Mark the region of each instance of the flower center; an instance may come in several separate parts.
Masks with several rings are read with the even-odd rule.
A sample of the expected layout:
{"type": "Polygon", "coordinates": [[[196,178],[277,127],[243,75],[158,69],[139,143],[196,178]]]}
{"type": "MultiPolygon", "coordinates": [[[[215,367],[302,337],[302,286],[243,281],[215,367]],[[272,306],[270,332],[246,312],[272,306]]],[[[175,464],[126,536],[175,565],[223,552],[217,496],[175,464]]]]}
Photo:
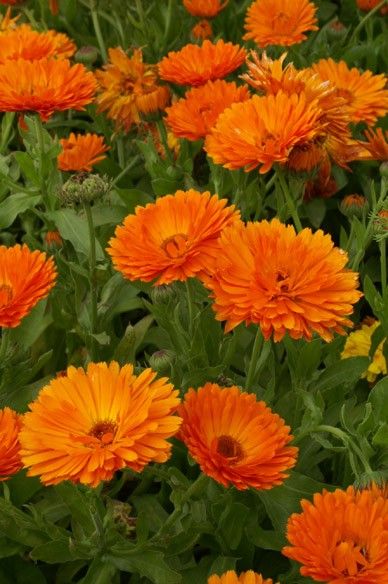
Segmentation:
{"type": "Polygon", "coordinates": [[[272,23],[272,27],[276,33],[281,33],[285,34],[290,31],[289,30],[290,17],[285,13],[284,12],[280,12],[273,18],[272,23]]]}
{"type": "Polygon", "coordinates": [[[364,568],[368,565],[367,550],[355,544],[353,541],[348,540],[339,542],[333,553],[333,563],[336,569],[340,571],[345,576],[355,576],[364,568]]]}
{"type": "Polygon", "coordinates": [[[241,446],[239,442],[235,440],[232,436],[226,435],[222,435],[217,438],[217,444],[216,449],[218,454],[227,459],[229,463],[236,463],[243,458],[243,451],[241,446]]]}
{"type": "Polygon", "coordinates": [[[187,249],[187,244],[188,238],[186,234],[178,233],[168,238],[162,242],[161,247],[168,257],[172,259],[178,258],[182,256],[186,253],[187,249]]]}
{"type": "Polygon", "coordinates": [[[336,93],[337,93],[338,96],[343,98],[349,103],[351,103],[353,100],[353,93],[350,91],[346,89],[342,88],[338,88],[336,93]]]}
{"type": "Polygon", "coordinates": [[[104,444],[109,444],[113,441],[117,427],[117,425],[115,422],[106,420],[108,421],[101,421],[96,423],[92,428],[89,433],[89,435],[94,437],[101,441],[104,444]]]}
{"type": "Polygon", "coordinates": [[[282,270],[278,270],[277,274],[276,275],[276,281],[278,285],[278,289],[280,294],[287,293],[289,290],[289,276],[286,272],[282,270]]]}
{"type": "Polygon", "coordinates": [[[6,284],[0,284],[0,307],[2,307],[8,305],[11,301],[13,297],[13,288],[6,284]]]}

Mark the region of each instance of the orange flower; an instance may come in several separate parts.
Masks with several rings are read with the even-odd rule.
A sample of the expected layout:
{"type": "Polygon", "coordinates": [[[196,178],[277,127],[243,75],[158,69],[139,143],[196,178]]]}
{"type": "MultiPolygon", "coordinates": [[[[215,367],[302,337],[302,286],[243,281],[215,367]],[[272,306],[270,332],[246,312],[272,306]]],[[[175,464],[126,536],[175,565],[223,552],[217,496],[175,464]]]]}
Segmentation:
{"type": "Polygon", "coordinates": [[[349,68],[344,61],[337,62],[331,59],[322,59],[311,67],[325,81],[329,81],[337,88],[337,95],[345,98],[351,121],[356,122],[362,121],[370,124],[375,122],[377,118],[385,115],[388,110],[388,90],[385,89],[386,83],[386,76],[382,74],[378,75],[374,75],[371,71],[360,72],[357,68],[349,68]]]}
{"type": "Polygon", "coordinates": [[[270,170],[274,163],[286,163],[294,147],[301,145],[312,140],[320,135],[320,126],[318,122],[320,112],[316,101],[307,103],[304,94],[289,96],[280,91],[278,94],[261,97],[255,96],[246,101],[233,104],[220,115],[215,125],[206,138],[205,149],[214,162],[232,170],[245,167],[247,172],[261,165],[259,172],[264,173],[270,170]]]}
{"type": "Polygon", "coordinates": [[[48,58],[37,61],[29,61],[22,59],[7,61],[0,65],[0,111],[13,111],[18,112],[31,111],[39,113],[45,122],[54,112],[71,109],[83,110],[85,105],[92,101],[96,87],[94,75],[81,64],[71,65],[69,60],[56,60],[48,58]]]}
{"type": "Polygon", "coordinates": [[[209,21],[205,19],[206,20],[202,20],[195,25],[192,30],[191,33],[194,39],[199,39],[203,40],[209,38],[213,35],[213,30],[211,25],[209,21]]]}
{"type": "Polygon", "coordinates": [[[234,82],[230,83],[223,80],[217,80],[213,82],[211,81],[200,87],[191,89],[184,97],[176,102],[170,107],[166,109],[167,116],[166,123],[172,131],[177,137],[195,141],[205,137],[210,131],[215,124],[220,114],[233,103],[244,101],[249,98],[249,93],[246,86],[238,87],[234,82]]]}
{"type": "MultiPolygon", "coordinates": [[[[365,11],[369,11],[376,7],[380,2],[382,0],[356,0],[357,5],[359,9],[365,11]]],[[[388,7],[386,6],[385,6],[381,8],[380,13],[383,15],[388,13],[388,7]]]]}
{"type": "Polygon", "coordinates": [[[256,0],[250,7],[247,12],[245,23],[245,28],[247,32],[243,38],[246,40],[253,39],[261,48],[270,45],[290,46],[302,42],[307,38],[305,32],[318,30],[317,23],[317,19],[315,15],[317,9],[315,5],[308,0],[294,0],[291,2],[288,0],[256,0]]]}
{"type": "Polygon", "coordinates": [[[63,150],[58,156],[58,168],[63,171],[78,172],[82,171],[91,172],[93,166],[106,158],[104,154],[109,148],[105,145],[103,136],[99,136],[95,134],[88,133],[84,135],[78,134],[77,135],[72,132],[68,139],[61,139],[60,142],[63,150]]]}
{"type": "Polygon", "coordinates": [[[183,4],[186,9],[191,15],[203,18],[212,18],[214,17],[225,8],[228,3],[228,0],[223,1],[221,0],[183,0],[183,4]]]}
{"type": "Polygon", "coordinates": [[[0,35],[0,64],[10,59],[16,59],[37,60],[48,57],[69,58],[76,52],[76,46],[65,34],[54,31],[40,32],[34,31],[28,24],[24,24],[12,30],[9,30],[0,35]]]}
{"type": "Polygon", "coordinates": [[[24,466],[29,467],[28,476],[39,476],[45,485],[56,484],[65,480],[96,486],[102,481],[112,479],[115,471],[127,467],[139,472],[150,462],[165,462],[170,456],[171,446],[166,440],[178,431],[181,419],[173,414],[179,403],[178,393],[165,377],[155,380],[156,373],[147,368],[138,376],[134,375],[132,365],[119,366],[115,361],[111,363],[90,363],[85,371],[80,368],[68,367],[66,376],[55,378],[41,390],[36,401],[29,405],[31,411],[25,414],[23,428],[20,434],[21,455],[24,466]]]}
{"type": "Polygon", "coordinates": [[[20,458],[20,446],[18,437],[21,426],[21,419],[23,418],[10,408],[7,407],[3,409],[0,409],[0,482],[7,480],[10,476],[15,474],[20,470],[22,466],[20,458]]]}
{"type": "Polygon", "coordinates": [[[152,281],[157,278],[156,285],[168,284],[176,280],[184,281],[191,277],[197,277],[211,269],[219,250],[217,241],[222,229],[229,225],[240,221],[238,212],[234,206],[227,206],[228,201],[208,192],[200,193],[194,190],[189,190],[162,197],[144,207],[137,206],[135,214],[127,216],[123,225],[116,228],[115,237],[110,240],[107,252],[112,256],[114,267],[130,280],[152,281]]]}
{"type": "Polygon", "coordinates": [[[140,122],[141,114],[148,114],[165,108],[170,98],[169,87],[158,85],[157,66],[144,63],[141,49],[135,49],[131,58],[119,47],[109,49],[109,55],[110,63],[104,66],[104,70],[97,71],[96,76],[100,86],[100,93],[96,100],[99,112],[107,112],[108,117],[116,122],[117,126],[124,128],[127,132],[132,125],[140,122]]]}
{"type": "Polygon", "coordinates": [[[63,242],[62,238],[60,234],[57,230],[53,231],[47,231],[46,236],[45,234],[44,240],[48,247],[53,249],[58,248],[63,246],[63,242]]]}
{"type": "Polygon", "coordinates": [[[303,512],[299,514],[292,514],[288,522],[287,537],[291,545],[283,548],[283,554],[290,558],[303,564],[300,573],[317,581],[333,584],[386,584],[388,571],[388,500],[369,489],[357,492],[352,486],[345,491],[339,489],[331,493],[324,490],[322,494],[315,494],[313,503],[306,500],[301,501],[303,512]]]}
{"type": "Polygon", "coordinates": [[[238,576],[235,571],[230,570],[221,575],[222,576],[213,575],[208,578],[208,584],[273,584],[272,579],[264,579],[262,575],[257,573],[251,570],[242,573],[238,576]]]}
{"type": "Polygon", "coordinates": [[[206,39],[201,46],[193,44],[188,44],[177,52],[171,51],[159,64],[159,73],[162,79],[181,85],[187,85],[198,86],[203,85],[208,81],[223,78],[242,65],[246,56],[246,52],[244,48],[229,42],[227,44],[221,39],[215,44],[206,39]]]}
{"type": "Polygon", "coordinates": [[[46,259],[46,254],[38,251],[31,252],[26,245],[17,245],[10,247],[0,246],[0,327],[12,328],[18,326],[20,322],[42,298],[46,297],[55,283],[56,275],[55,265],[52,258],[46,259]]]}
{"type": "Polygon", "coordinates": [[[375,129],[369,129],[364,132],[368,142],[360,141],[359,144],[366,149],[366,154],[361,158],[371,160],[388,161],[388,130],[384,130],[381,128],[377,128],[375,129]]]}
{"type": "Polygon", "coordinates": [[[200,466],[203,472],[226,487],[233,485],[241,491],[251,487],[258,489],[269,489],[282,483],[288,476],[287,471],[295,465],[298,449],[288,445],[292,438],[289,427],[285,425],[284,420],[270,410],[263,401],[257,401],[255,395],[242,392],[237,386],[221,387],[217,384],[207,383],[196,391],[191,388],[187,393],[183,402],[178,411],[183,420],[181,429],[178,436],[186,445],[190,454],[200,466]]]}
{"type": "Polygon", "coordinates": [[[310,341],[314,331],[327,341],[333,339],[333,332],[344,334],[344,327],[353,325],[346,317],[354,311],[352,306],[362,295],[357,289],[358,278],[357,274],[345,268],[348,258],[345,252],[334,246],[330,236],[319,230],[313,234],[310,229],[303,229],[298,235],[292,226],[287,226],[274,219],[270,222],[264,221],[229,227],[222,232],[219,242],[220,248],[214,273],[206,282],[212,293],[217,320],[226,321],[225,331],[228,332],[244,321],[248,324],[254,323],[259,325],[266,340],[273,334],[275,342],[281,340],[287,332],[294,339],[305,338],[310,341]]]}

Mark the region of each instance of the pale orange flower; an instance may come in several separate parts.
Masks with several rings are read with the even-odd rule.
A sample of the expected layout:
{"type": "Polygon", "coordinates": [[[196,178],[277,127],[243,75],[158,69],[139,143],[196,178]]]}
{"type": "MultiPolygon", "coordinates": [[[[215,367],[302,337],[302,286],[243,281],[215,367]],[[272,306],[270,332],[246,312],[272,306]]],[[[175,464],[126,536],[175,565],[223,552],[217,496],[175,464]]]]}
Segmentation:
{"type": "Polygon", "coordinates": [[[45,32],[39,32],[34,30],[27,24],[23,24],[13,30],[9,30],[0,35],[0,63],[13,59],[37,60],[49,57],[66,58],[70,57],[76,52],[76,46],[66,35],[52,30],[45,32]]]}
{"type": "MultiPolygon", "coordinates": [[[[376,7],[380,2],[382,0],[356,0],[357,5],[359,9],[365,11],[369,11],[376,7]]],[[[380,11],[382,15],[387,14],[388,12],[388,6],[383,6],[380,11]]]]}
{"type": "Polygon", "coordinates": [[[316,14],[317,7],[313,3],[308,0],[255,0],[248,9],[245,22],[245,29],[247,32],[243,38],[246,40],[252,39],[261,47],[272,45],[288,46],[303,42],[307,37],[305,32],[318,30],[316,14]]]}
{"type": "Polygon", "coordinates": [[[176,280],[184,281],[191,277],[197,277],[209,272],[219,251],[218,238],[221,232],[226,226],[240,221],[240,215],[234,206],[227,206],[228,201],[208,192],[201,193],[194,190],[188,190],[158,198],[155,203],[151,203],[143,207],[136,207],[135,214],[127,216],[123,225],[116,228],[115,235],[110,241],[108,251],[112,258],[115,268],[128,279],[149,282],[157,278],[157,284],[168,284],[176,280]]]}
{"type": "Polygon", "coordinates": [[[373,129],[366,129],[365,134],[367,141],[360,141],[359,143],[366,151],[361,158],[365,160],[371,160],[388,161],[388,130],[384,130],[381,128],[377,128],[373,129]]]}
{"type": "Polygon", "coordinates": [[[30,251],[26,245],[17,245],[10,247],[0,246],[0,327],[7,327],[12,328],[18,326],[22,318],[28,314],[38,301],[47,296],[51,289],[55,285],[56,273],[55,266],[52,258],[46,258],[46,254],[39,251],[30,251]]]}
{"type": "Polygon", "coordinates": [[[249,98],[249,93],[245,85],[239,87],[233,82],[227,82],[223,80],[208,81],[206,84],[200,87],[192,89],[186,93],[185,97],[179,100],[166,110],[167,115],[166,119],[166,123],[176,137],[192,140],[198,140],[205,137],[215,124],[220,114],[233,103],[244,101],[249,98]]]}
{"type": "Polygon", "coordinates": [[[220,236],[216,266],[211,277],[206,279],[206,286],[211,290],[217,320],[226,321],[225,331],[229,332],[242,322],[258,324],[265,338],[269,339],[273,335],[275,341],[280,341],[287,333],[294,339],[304,338],[310,341],[314,331],[327,341],[331,341],[334,332],[345,334],[344,327],[352,327],[352,322],[346,317],[353,312],[353,306],[362,295],[357,289],[359,275],[345,268],[348,258],[344,251],[335,247],[330,236],[319,230],[314,233],[307,228],[296,234],[293,227],[284,225],[276,218],[270,222],[266,221],[236,225],[225,229],[220,236]]]}
{"type": "Polygon", "coordinates": [[[181,422],[178,416],[173,415],[179,403],[178,391],[164,378],[156,379],[156,373],[150,369],[145,370],[137,376],[133,373],[133,365],[120,366],[115,362],[109,363],[90,363],[86,370],[69,367],[65,376],[55,378],[41,390],[36,401],[30,404],[30,412],[25,414],[23,428],[20,434],[21,455],[24,466],[29,468],[27,476],[38,476],[45,485],[56,484],[66,480],[95,487],[102,481],[111,480],[116,471],[128,467],[138,472],[151,462],[164,462],[170,457],[171,445],[166,439],[175,434],[181,422]]]}
{"type": "Polygon", "coordinates": [[[58,168],[63,171],[78,172],[91,172],[93,166],[97,164],[106,158],[104,153],[110,148],[104,144],[104,137],[89,133],[85,134],[75,134],[71,132],[68,138],[59,140],[62,147],[62,151],[58,156],[58,168]]]}
{"type": "Polygon", "coordinates": [[[252,571],[242,572],[239,576],[235,571],[230,570],[220,576],[216,575],[209,576],[207,584],[273,584],[272,578],[265,579],[262,575],[252,571]]]}
{"type": "Polygon", "coordinates": [[[293,437],[283,419],[276,414],[262,401],[257,401],[255,395],[243,392],[236,386],[224,387],[211,383],[207,383],[196,391],[191,388],[186,394],[183,402],[178,411],[183,420],[181,428],[177,437],[185,443],[191,456],[200,466],[203,472],[226,487],[232,485],[241,491],[248,488],[269,489],[284,482],[288,475],[287,471],[295,466],[298,449],[288,445],[293,437]]]}
{"type": "Polygon", "coordinates": [[[323,491],[322,494],[315,494],[313,502],[302,500],[301,504],[303,512],[290,516],[287,528],[287,537],[291,545],[283,547],[283,554],[301,564],[300,573],[317,581],[332,584],[383,584],[387,583],[388,565],[388,500],[372,490],[368,489],[357,491],[351,486],[345,491],[338,489],[334,492],[323,491]]]}
{"type": "Polygon", "coordinates": [[[183,0],[183,4],[186,9],[191,15],[203,18],[212,18],[214,17],[225,8],[228,3],[228,0],[183,0]]]}
{"type": "Polygon", "coordinates": [[[21,469],[22,465],[20,457],[20,446],[18,437],[21,426],[22,417],[10,408],[6,407],[4,409],[0,409],[0,482],[6,480],[11,476],[15,474],[21,469]]]}
{"type": "Polygon", "coordinates": [[[211,25],[209,21],[205,19],[197,23],[192,29],[191,34],[194,39],[197,39],[204,40],[212,37],[213,33],[213,30],[211,25]]]}
{"type": "Polygon", "coordinates": [[[89,104],[93,99],[96,87],[96,82],[93,74],[80,64],[71,65],[69,60],[65,59],[58,60],[49,58],[32,61],[21,59],[7,61],[0,65],[0,111],[31,112],[37,112],[45,122],[54,112],[71,109],[83,110],[85,105],[89,104]]]}
{"type": "Polygon", "coordinates": [[[168,87],[159,84],[156,66],[144,63],[141,49],[136,49],[130,58],[120,47],[109,49],[109,63],[104,66],[104,70],[96,71],[96,77],[99,83],[100,92],[96,100],[99,112],[107,112],[108,117],[116,122],[118,127],[123,127],[126,132],[132,125],[140,122],[142,114],[147,114],[164,109],[170,98],[170,93],[168,87]]]}
{"type": "Polygon", "coordinates": [[[177,52],[171,51],[159,64],[159,73],[162,79],[181,85],[188,85],[197,86],[204,85],[207,81],[224,78],[230,73],[242,65],[245,60],[246,52],[244,48],[229,42],[225,43],[221,38],[215,45],[207,39],[200,46],[193,44],[188,44],[177,52]]]}

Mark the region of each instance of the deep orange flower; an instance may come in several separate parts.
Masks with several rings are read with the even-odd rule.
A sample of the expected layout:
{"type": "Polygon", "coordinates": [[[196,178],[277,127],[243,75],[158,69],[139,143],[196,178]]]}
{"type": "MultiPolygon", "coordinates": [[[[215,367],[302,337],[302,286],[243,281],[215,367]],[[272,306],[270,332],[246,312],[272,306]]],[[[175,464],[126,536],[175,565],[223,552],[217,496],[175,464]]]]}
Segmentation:
{"type": "Polygon", "coordinates": [[[388,130],[385,131],[381,128],[374,129],[369,129],[365,131],[365,135],[368,141],[360,141],[359,144],[364,147],[366,151],[362,159],[384,161],[388,161],[388,130]]]}
{"type": "Polygon", "coordinates": [[[317,19],[315,15],[317,9],[315,5],[308,0],[269,0],[255,0],[249,8],[247,12],[245,23],[245,28],[247,32],[243,38],[246,40],[253,39],[261,48],[270,45],[290,46],[302,42],[307,38],[305,32],[318,30],[317,23],[317,19]]]}
{"type": "Polygon", "coordinates": [[[213,34],[213,30],[211,25],[209,21],[205,19],[199,22],[192,28],[191,35],[192,35],[194,39],[199,39],[204,40],[210,38],[213,34]]]}
{"type": "Polygon", "coordinates": [[[24,24],[12,30],[9,30],[0,35],[0,64],[10,59],[17,59],[36,60],[48,57],[67,58],[72,56],[76,50],[75,44],[64,34],[52,30],[45,32],[34,31],[28,24],[24,24]]]}
{"type": "Polygon", "coordinates": [[[184,401],[178,410],[183,422],[178,436],[186,445],[190,454],[200,466],[203,472],[225,486],[233,485],[241,491],[251,487],[258,489],[269,489],[284,482],[288,475],[287,471],[295,465],[298,449],[288,445],[292,438],[289,427],[285,425],[284,420],[270,410],[263,401],[257,401],[255,395],[242,392],[237,386],[221,387],[217,384],[207,383],[196,391],[192,388],[186,393],[184,401]]]}
{"type": "Polygon", "coordinates": [[[148,114],[165,108],[170,98],[169,88],[158,84],[157,66],[144,63],[141,49],[136,49],[130,58],[120,47],[109,49],[109,55],[110,63],[104,66],[104,70],[97,71],[96,76],[100,86],[100,93],[97,98],[98,112],[107,112],[107,117],[115,121],[118,127],[123,127],[127,132],[133,124],[138,124],[141,119],[141,114],[148,114]]]}
{"type": "Polygon", "coordinates": [[[21,469],[22,465],[20,457],[20,446],[18,437],[21,426],[21,419],[23,418],[10,408],[0,409],[0,482],[7,480],[10,476],[15,474],[21,469]]]}
{"type": "Polygon", "coordinates": [[[193,44],[188,44],[177,52],[171,51],[159,64],[159,73],[162,79],[181,85],[186,85],[197,86],[204,85],[207,81],[224,78],[230,73],[242,65],[246,56],[246,52],[244,48],[229,42],[225,43],[221,38],[215,45],[207,39],[200,46],[193,44]]]}
{"type": "Polygon", "coordinates": [[[93,74],[80,64],[71,65],[67,59],[57,60],[48,58],[37,61],[29,61],[21,59],[7,61],[0,65],[0,111],[31,112],[38,112],[42,118],[45,122],[54,112],[72,109],[81,110],[92,101],[96,87],[96,82],[93,74]]]}
{"type": "Polygon", "coordinates": [[[170,456],[171,446],[166,440],[178,431],[181,419],[173,414],[179,403],[178,393],[165,377],[155,380],[156,372],[146,368],[139,376],[134,375],[132,365],[119,366],[115,361],[108,365],[104,363],[89,363],[86,371],[80,368],[69,367],[65,376],[57,377],[41,390],[37,399],[29,406],[31,411],[25,414],[23,428],[20,434],[21,455],[24,466],[29,468],[28,476],[39,476],[45,485],[56,484],[65,480],[96,486],[102,481],[112,479],[115,471],[127,467],[139,472],[150,462],[165,462],[170,456]]]}
{"type": "Polygon", "coordinates": [[[240,215],[234,206],[227,206],[228,201],[208,192],[200,193],[194,190],[189,190],[162,197],[144,207],[138,206],[135,210],[135,214],[127,216],[123,225],[116,228],[115,235],[109,242],[108,252],[112,257],[114,267],[128,279],[148,282],[157,278],[157,285],[168,284],[176,280],[184,281],[191,277],[199,276],[210,271],[219,250],[218,238],[222,230],[227,226],[240,221],[240,215]]]}
{"type": "MultiPolygon", "coordinates": [[[[359,9],[365,11],[369,11],[376,7],[380,2],[382,0],[356,0],[357,5],[359,9]]],[[[382,15],[383,15],[388,13],[388,6],[383,6],[380,11],[382,15]]]]}
{"type": "Polygon", "coordinates": [[[26,245],[17,245],[10,247],[0,246],[0,327],[12,328],[18,326],[22,318],[28,314],[38,301],[47,296],[51,289],[55,285],[56,273],[55,266],[52,258],[46,259],[46,254],[38,251],[30,251],[26,245]]]}
{"type": "Polygon", "coordinates": [[[273,334],[275,342],[281,340],[287,332],[294,339],[305,338],[310,341],[315,331],[328,342],[333,338],[333,332],[344,334],[344,328],[353,324],[347,317],[353,310],[353,305],[363,295],[357,290],[358,274],[345,268],[348,259],[346,253],[333,245],[330,235],[326,235],[320,230],[314,233],[307,228],[296,234],[293,227],[284,225],[277,219],[233,226],[223,230],[219,241],[220,249],[213,276],[205,281],[212,292],[217,320],[226,321],[225,331],[228,332],[242,322],[258,324],[266,340],[273,334]]]}
{"type": "Polygon", "coordinates": [[[170,107],[166,109],[167,116],[166,123],[175,135],[180,138],[185,138],[189,140],[198,140],[205,137],[210,131],[215,124],[220,114],[233,103],[244,101],[249,98],[249,93],[245,85],[238,87],[234,82],[230,83],[223,80],[217,80],[213,82],[211,81],[200,87],[192,89],[186,93],[185,97],[177,101],[170,107]]]}
{"type": "Polygon", "coordinates": [[[324,490],[321,494],[315,494],[313,502],[302,500],[302,513],[292,515],[288,522],[287,537],[291,545],[282,549],[284,555],[303,564],[300,570],[302,575],[327,584],[386,584],[388,571],[388,500],[369,489],[357,491],[351,486],[345,491],[339,489],[331,493],[324,490]]]}
{"type": "Polygon", "coordinates": [[[242,573],[238,576],[235,571],[230,570],[226,572],[220,576],[216,575],[213,575],[208,578],[208,584],[273,584],[272,578],[264,579],[262,575],[257,573],[251,570],[242,573]]]}
{"type": "Polygon", "coordinates": [[[186,9],[191,15],[203,18],[212,18],[214,17],[225,8],[228,3],[228,0],[183,0],[183,4],[186,9]]]}
{"type": "Polygon", "coordinates": [[[75,134],[72,132],[68,138],[59,140],[63,150],[58,156],[58,168],[63,171],[80,172],[80,171],[91,172],[93,166],[97,164],[107,157],[103,154],[110,148],[104,144],[104,137],[89,133],[85,134],[75,134]]]}
{"type": "Polygon", "coordinates": [[[337,88],[337,95],[345,98],[351,121],[356,123],[362,121],[371,124],[375,122],[378,117],[385,116],[388,111],[388,90],[385,89],[386,83],[386,76],[383,74],[375,75],[370,71],[362,72],[356,68],[349,68],[344,61],[336,62],[332,58],[327,59],[322,59],[311,67],[325,81],[329,81],[337,88]]]}

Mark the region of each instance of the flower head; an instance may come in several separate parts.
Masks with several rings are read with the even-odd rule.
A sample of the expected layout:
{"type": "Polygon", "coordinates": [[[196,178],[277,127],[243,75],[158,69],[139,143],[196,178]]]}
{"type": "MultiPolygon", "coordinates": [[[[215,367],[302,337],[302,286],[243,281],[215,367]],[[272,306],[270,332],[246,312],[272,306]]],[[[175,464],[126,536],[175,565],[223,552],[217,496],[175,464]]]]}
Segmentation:
{"type": "Polygon", "coordinates": [[[63,171],[78,172],[82,171],[86,172],[90,172],[93,166],[107,157],[104,154],[109,148],[105,145],[103,136],[99,136],[95,134],[88,133],[84,135],[80,134],[75,134],[71,132],[69,138],[59,140],[63,150],[58,156],[58,168],[63,171]]]}
{"type": "Polygon", "coordinates": [[[207,81],[224,78],[230,73],[242,65],[246,56],[246,52],[244,48],[229,42],[225,43],[221,38],[215,45],[207,39],[200,46],[193,44],[188,44],[177,52],[171,51],[159,64],[159,73],[162,79],[181,85],[186,85],[197,86],[204,85],[207,81]]]}
{"type": "Polygon", "coordinates": [[[46,121],[54,112],[72,109],[81,110],[92,101],[96,87],[96,82],[93,74],[85,69],[83,65],[79,64],[71,65],[67,59],[56,60],[51,58],[46,58],[35,61],[30,61],[23,59],[10,60],[0,65],[0,111],[30,112],[31,111],[39,113],[42,119],[46,121]]]}
{"type": "Polygon", "coordinates": [[[243,38],[246,40],[252,39],[261,47],[272,45],[288,46],[303,42],[307,37],[305,32],[317,30],[316,6],[308,0],[294,0],[291,2],[288,0],[255,0],[248,9],[245,22],[245,29],[247,32],[243,38]]]}
{"type": "Polygon", "coordinates": [[[28,24],[24,24],[14,29],[7,31],[0,35],[0,63],[13,59],[37,60],[50,57],[65,58],[71,57],[76,52],[76,46],[66,35],[52,30],[45,32],[34,31],[28,24]]]}
{"type": "Polygon", "coordinates": [[[65,480],[96,486],[103,480],[110,480],[117,470],[127,467],[139,472],[150,462],[165,462],[170,456],[171,445],[166,441],[178,430],[181,420],[174,413],[179,403],[178,393],[165,377],[155,380],[156,373],[147,368],[138,376],[134,375],[132,365],[119,366],[116,362],[89,364],[86,370],[69,367],[65,376],[57,377],[41,390],[36,401],[30,404],[30,412],[25,414],[23,428],[20,435],[21,455],[24,466],[29,468],[28,476],[40,476],[44,485],[55,484],[65,480]]]}
{"type": "Polygon", "coordinates": [[[183,4],[186,9],[191,15],[196,16],[202,18],[212,18],[214,17],[225,8],[228,3],[228,0],[183,0],[183,4]]]}
{"type": "Polygon", "coordinates": [[[284,482],[288,475],[287,471],[295,465],[298,449],[288,445],[292,438],[289,427],[285,425],[284,420],[270,410],[263,401],[257,401],[255,395],[242,392],[237,386],[221,387],[217,384],[207,383],[196,391],[192,388],[188,391],[182,404],[179,409],[179,413],[183,420],[178,437],[186,444],[190,454],[200,466],[203,472],[225,486],[233,485],[241,491],[250,487],[258,489],[269,489],[284,482]]]}
{"type": "Polygon", "coordinates": [[[108,117],[116,122],[117,126],[124,128],[127,132],[132,125],[140,122],[142,114],[148,114],[165,108],[170,98],[170,93],[168,87],[159,84],[156,66],[144,63],[141,49],[136,49],[130,58],[120,47],[109,49],[109,62],[103,69],[96,72],[96,77],[99,83],[99,94],[96,100],[99,112],[107,112],[108,117]]]}
{"type": "Polygon", "coordinates": [[[127,216],[122,226],[117,227],[114,237],[109,242],[108,252],[112,257],[114,266],[128,279],[148,282],[157,278],[157,284],[168,284],[176,280],[184,281],[189,278],[210,272],[218,252],[218,238],[222,230],[227,226],[240,221],[238,211],[232,206],[227,206],[228,201],[208,192],[201,193],[194,190],[180,191],[160,198],[154,203],[135,208],[135,214],[127,216]]]}
{"type": "Polygon", "coordinates": [[[22,417],[10,408],[6,407],[4,409],[0,409],[0,482],[7,480],[10,476],[15,474],[21,469],[22,465],[20,457],[20,446],[18,437],[21,426],[22,417]]]}
{"type": "Polygon", "coordinates": [[[38,301],[47,296],[51,289],[55,285],[56,273],[55,266],[52,258],[47,259],[46,254],[38,251],[30,251],[26,245],[21,246],[18,244],[12,247],[0,246],[0,327],[12,328],[18,326],[22,318],[28,314],[38,301]]]}
{"type": "MultiPolygon", "coordinates": [[[[357,5],[359,9],[365,11],[369,11],[376,7],[380,2],[380,0],[356,0],[357,5]]],[[[388,12],[388,8],[387,6],[383,6],[380,11],[382,15],[386,14],[388,12]]]]}
{"type": "Polygon", "coordinates": [[[194,39],[198,39],[203,40],[211,38],[213,34],[213,31],[212,26],[208,20],[204,19],[194,25],[192,29],[191,34],[194,39]]]}
{"type": "Polygon", "coordinates": [[[359,143],[366,151],[362,158],[370,160],[388,161],[388,130],[384,130],[381,128],[374,129],[366,129],[365,134],[367,141],[360,141],[359,143]]]}
{"type": "Polygon", "coordinates": [[[208,584],[273,584],[272,579],[265,579],[262,575],[252,571],[243,572],[239,575],[234,571],[231,570],[226,572],[220,576],[216,575],[213,575],[208,578],[208,584]]]}
{"type": "Polygon", "coordinates": [[[303,511],[290,517],[287,528],[287,537],[291,545],[283,547],[283,554],[290,558],[303,564],[300,570],[301,574],[314,580],[331,584],[384,584],[388,571],[388,500],[371,489],[357,491],[351,486],[345,491],[338,489],[334,492],[323,491],[322,494],[315,494],[313,502],[303,500],[301,504],[303,511]]]}
{"type": "Polygon", "coordinates": [[[215,124],[220,114],[233,103],[244,101],[249,98],[249,93],[246,86],[238,86],[233,82],[227,82],[223,80],[217,80],[213,82],[211,81],[200,87],[192,89],[186,93],[185,97],[177,101],[170,107],[166,109],[167,116],[166,123],[175,135],[180,138],[185,138],[189,140],[198,140],[205,137],[210,131],[215,124]]]}
{"type": "MultiPolygon", "coordinates": [[[[369,356],[372,342],[372,335],[380,325],[380,322],[373,319],[371,323],[370,321],[361,325],[361,328],[350,333],[347,338],[343,352],[341,354],[341,358],[344,359],[356,356],[369,356]]],[[[377,348],[365,373],[363,373],[362,377],[373,383],[379,375],[387,375],[387,363],[383,353],[383,349],[384,339],[377,348]]]]}
{"type": "Polygon", "coordinates": [[[307,228],[296,234],[293,227],[284,225],[276,218],[270,222],[264,221],[233,226],[222,231],[219,242],[220,248],[213,276],[206,279],[206,286],[211,289],[217,320],[227,320],[225,329],[227,333],[242,322],[258,324],[266,340],[273,334],[275,342],[281,340],[287,332],[294,339],[305,338],[310,341],[314,331],[329,342],[332,338],[334,331],[344,335],[344,327],[353,325],[347,316],[353,312],[353,305],[362,295],[357,289],[358,278],[357,274],[345,268],[348,259],[346,253],[333,245],[330,235],[326,235],[320,230],[314,233],[307,228]]]}

